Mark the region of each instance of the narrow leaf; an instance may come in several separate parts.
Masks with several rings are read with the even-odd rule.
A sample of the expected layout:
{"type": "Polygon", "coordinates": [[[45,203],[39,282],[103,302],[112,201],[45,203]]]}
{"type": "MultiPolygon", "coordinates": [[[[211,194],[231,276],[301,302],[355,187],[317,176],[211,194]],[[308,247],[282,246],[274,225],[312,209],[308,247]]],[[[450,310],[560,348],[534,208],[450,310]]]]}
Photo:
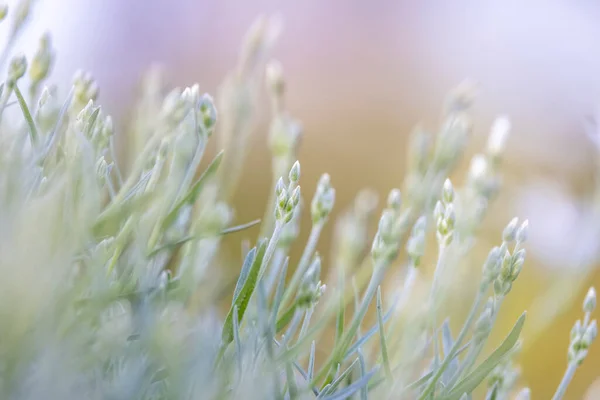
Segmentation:
{"type": "MultiPolygon", "coordinates": [[[[379,322],[366,332],[364,336],[359,339],[351,346],[349,348],[344,357],[344,360],[348,359],[351,356],[356,352],[358,348],[362,347],[362,345],[370,339],[374,334],[378,332],[379,328],[379,322]]],[[[391,317],[395,306],[394,304],[383,317],[383,323],[387,322],[391,317]]]]}
{"type": "Polygon", "coordinates": [[[184,205],[194,203],[208,179],[214,176],[220,165],[223,157],[224,152],[220,151],[215,157],[195,183],[191,186],[187,193],[177,202],[169,213],[168,213],[163,222],[163,227],[169,227],[176,219],[179,212],[184,205]]]}
{"type": "MultiPolygon", "coordinates": [[[[446,319],[442,325],[442,344],[444,355],[444,357],[448,357],[449,354],[454,342],[450,328],[448,319],[446,319]]],[[[444,372],[442,376],[441,381],[443,384],[447,384],[457,371],[459,367],[459,363],[457,358],[455,358],[450,361],[447,368],[444,372]]]]}
{"type": "Polygon", "coordinates": [[[357,358],[333,381],[327,390],[326,394],[333,393],[341,383],[352,371],[355,365],[359,363],[359,358],[357,358]]]}
{"type": "Polygon", "coordinates": [[[525,321],[526,313],[523,313],[519,318],[508,335],[499,347],[484,361],[473,371],[453,388],[448,395],[441,399],[448,400],[459,399],[465,393],[471,393],[489,374],[505,357],[513,348],[517,342],[525,321]]]}
{"type": "Polygon", "coordinates": [[[393,378],[390,366],[385,335],[384,323],[383,319],[382,310],[381,287],[380,285],[377,290],[376,307],[377,312],[380,341],[381,352],[384,369],[389,380],[392,381],[393,378]]]}
{"type": "Polygon", "coordinates": [[[222,235],[226,235],[232,233],[238,232],[249,228],[254,226],[260,223],[262,219],[257,219],[247,223],[227,228],[223,229],[220,233],[222,235]]]}
{"type": "Polygon", "coordinates": [[[323,398],[326,400],[342,400],[347,399],[358,391],[367,386],[370,380],[377,371],[376,367],[360,379],[336,393],[331,396],[323,398]]]}
{"type": "Polygon", "coordinates": [[[238,312],[238,322],[242,320],[251,297],[256,287],[259,270],[266,250],[267,240],[263,238],[256,247],[256,255],[249,269],[242,277],[242,273],[234,292],[234,298],[232,306],[225,320],[222,333],[222,340],[225,345],[229,344],[233,339],[233,306],[237,306],[238,312]]]}
{"type": "Polygon", "coordinates": [[[311,344],[310,354],[309,356],[307,378],[309,382],[312,382],[314,374],[315,354],[316,348],[316,344],[314,340],[313,340],[311,344]]]}
{"type": "Polygon", "coordinates": [[[240,291],[245,283],[250,272],[251,267],[254,263],[256,255],[256,247],[253,247],[247,254],[244,261],[237,281],[234,290],[233,300],[234,304],[238,296],[240,291]]]}
{"type": "Polygon", "coordinates": [[[289,258],[286,258],[283,265],[282,270],[280,274],[279,280],[274,299],[273,298],[273,303],[271,311],[272,319],[272,324],[275,324],[277,317],[278,311],[282,300],[285,283],[285,280],[289,263],[289,258]]]}

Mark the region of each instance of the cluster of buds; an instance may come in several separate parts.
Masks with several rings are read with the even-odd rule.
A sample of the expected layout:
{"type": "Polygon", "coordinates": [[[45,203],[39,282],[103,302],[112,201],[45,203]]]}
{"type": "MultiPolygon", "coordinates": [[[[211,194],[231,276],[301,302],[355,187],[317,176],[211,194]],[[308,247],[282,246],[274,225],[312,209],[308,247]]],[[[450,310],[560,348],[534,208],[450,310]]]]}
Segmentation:
{"type": "Polygon", "coordinates": [[[503,231],[503,243],[498,254],[496,254],[496,260],[500,260],[499,270],[492,272],[492,264],[493,260],[490,260],[488,276],[496,275],[494,281],[494,291],[497,296],[504,296],[509,293],[512,287],[512,283],[517,279],[522,269],[526,255],[526,250],[519,247],[527,240],[528,232],[528,222],[526,219],[520,226],[518,218],[513,218],[503,231]],[[514,243],[512,255],[508,248],[508,246],[514,243]]]}
{"type": "Polygon", "coordinates": [[[97,83],[90,73],[79,70],[75,74],[73,81],[73,101],[72,105],[74,113],[79,113],[88,103],[91,100],[95,101],[97,99],[99,90],[97,83]]]}
{"type": "Polygon", "coordinates": [[[180,88],[175,88],[168,93],[164,98],[161,111],[162,119],[164,120],[168,127],[173,128],[178,126],[188,114],[191,108],[187,96],[185,98],[180,88]]]}
{"type": "Polygon", "coordinates": [[[443,185],[441,199],[436,204],[434,211],[434,218],[436,222],[436,237],[440,246],[447,246],[453,241],[456,220],[456,216],[454,206],[454,190],[450,180],[447,178],[443,185]]]}
{"type": "Polygon", "coordinates": [[[310,308],[316,304],[325,291],[326,287],[320,280],[321,268],[321,260],[319,254],[315,254],[314,258],[304,276],[297,295],[296,304],[302,308],[310,308]]]}
{"type": "Polygon", "coordinates": [[[590,321],[591,313],[595,310],[596,304],[596,293],[593,287],[589,289],[583,304],[583,310],[585,314],[583,322],[578,319],[572,328],[568,353],[569,362],[579,365],[582,363],[587,355],[589,347],[596,337],[598,332],[596,319],[590,321]]]}
{"type": "Polygon", "coordinates": [[[60,108],[61,106],[57,98],[57,90],[56,86],[51,86],[43,89],[39,98],[35,114],[35,121],[38,128],[41,133],[47,133],[54,129],[56,123],[60,113],[60,108]]]}
{"type": "Polygon", "coordinates": [[[12,89],[17,82],[17,81],[22,78],[25,74],[27,70],[27,66],[28,66],[26,57],[21,54],[14,57],[11,61],[8,68],[7,87],[12,89]]]}
{"type": "Polygon", "coordinates": [[[33,58],[29,71],[29,75],[31,82],[32,91],[35,92],[40,82],[44,80],[50,72],[54,58],[54,52],[51,45],[51,39],[49,34],[45,33],[40,39],[38,48],[33,58]]]}
{"type": "Polygon", "coordinates": [[[505,117],[498,117],[493,123],[488,140],[485,154],[477,154],[472,158],[469,170],[468,177],[469,186],[473,192],[484,200],[489,201],[498,192],[501,183],[500,178],[497,172],[506,146],[506,142],[510,132],[511,126],[509,120],[505,117]]]}
{"type": "Polygon", "coordinates": [[[200,94],[199,87],[197,84],[190,87],[186,88],[181,95],[182,101],[188,106],[182,105],[181,110],[183,113],[182,120],[187,113],[185,110],[192,110],[194,113],[198,134],[210,137],[214,129],[217,119],[217,111],[212,97],[208,93],[200,94]]]}
{"type": "Polygon", "coordinates": [[[408,228],[408,210],[401,212],[401,195],[399,189],[393,189],[388,196],[386,208],[383,211],[380,218],[377,231],[372,244],[371,255],[374,261],[388,263],[395,259],[399,252],[402,235],[408,228]]]}
{"type": "Polygon", "coordinates": [[[299,205],[301,198],[300,186],[297,185],[300,177],[300,164],[296,161],[289,172],[288,176],[290,183],[287,189],[282,178],[280,178],[277,183],[275,189],[276,199],[275,216],[277,221],[280,221],[286,224],[290,222],[294,216],[295,212],[299,205]]]}
{"type": "Polygon", "coordinates": [[[335,190],[331,185],[330,176],[326,173],[321,176],[311,203],[311,215],[313,224],[323,224],[328,218],[333,208],[335,201],[335,190]]]}
{"type": "Polygon", "coordinates": [[[90,99],[87,104],[78,114],[75,121],[75,126],[78,131],[83,133],[98,152],[101,152],[107,148],[114,133],[112,118],[103,114],[99,106],[95,106],[94,101],[90,99]]]}
{"type": "Polygon", "coordinates": [[[447,100],[444,112],[445,116],[442,126],[436,141],[433,157],[433,163],[436,169],[440,171],[447,171],[459,158],[465,147],[472,130],[472,121],[469,113],[473,102],[475,93],[470,82],[465,82],[451,93],[447,100]]]}
{"type": "Polygon", "coordinates": [[[423,256],[425,251],[426,231],[426,217],[421,215],[417,220],[412,229],[410,237],[407,241],[406,248],[407,253],[409,256],[413,266],[418,267],[423,256]]]}
{"type": "MultiPolygon", "coordinates": [[[[281,235],[277,243],[279,248],[288,249],[299,234],[300,228],[300,219],[303,202],[301,196],[299,202],[294,208],[292,217],[290,221],[286,223],[282,230],[281,235]]],[[[301,173],[300,164],[297,160],[291,167],[288,175],[289,183],[288,190],[294,191],[298,185],[301,173]]]]}

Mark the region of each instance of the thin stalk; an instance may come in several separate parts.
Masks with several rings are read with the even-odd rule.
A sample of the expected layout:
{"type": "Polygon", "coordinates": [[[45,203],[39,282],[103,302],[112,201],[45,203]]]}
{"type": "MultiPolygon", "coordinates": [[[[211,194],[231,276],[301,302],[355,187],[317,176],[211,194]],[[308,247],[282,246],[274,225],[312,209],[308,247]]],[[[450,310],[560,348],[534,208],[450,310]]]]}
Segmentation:
{"type": "Polygon", "coordinates": [[[311,231],[299,263],[285,292],[282,300],[282,304],[288,303],[294,295],[301,282],[306,270],[310,266],[310,262],[314,252],[324,225],[324,222],[319,222],[312,225],[311,231]]]}
{"type": "MultiPolygon", "coordinates": [[[[263,277],[271,259],[276,249],[277,244],[281,235],[285,222],[279,220],[276,221],[274,230],[269,242],[263,258],[258,277],[259,282],[263,277]]],[[[283,300],[281,304],[283,306],[283,300]]]]}
{"type": "Polygon", "coordinates": [[[454,358],[474,321],[487,288],[486,286],[478,291],[477,296],[465,322],[457,338],[452,347],[437,370],[425,389],[419,397],[418,400],[426,400],[435,390],[437,382],[442,375],[444,371],[448,366],[451,360],[454,358]]]}
{"type": "MultiPolygon", "coordinates": [[[[467,354],[467,355],[459,370],[452,379],[448,386],[450,387],[457,381],[466,374],[470,372],[471,368],[473,367],[479,356],[483,350],[491,332],[491,329],[481,340],[478,344],[471,348],[467,354]]],[[[502,302],[503,298],[499,298],[496,306],[495,311],[492,317],[492,326],[495,324],[498,314],[499,309],[502,302]]]]}
{"type": "Polygon", "coordinates": [[[31,139],[32,145],[36,145],[38,138],[38,134],[36,126],[33,118],[25,100],[21,92],[16,83],[15,83],[14,87],[14,91],[24,116],[29,128],[30,137],[31,139]]]}
{"type": "Polygon", "coordinates": [[[437,318],[438,298],[435,298],[439,291],[439,281],[441,274],[442,276],[445,264],[445,260],[447,253],[447,246],[440,244],[439,247],[438,258],[434,274],[432,286],[430,294],[430,303],[432,307],[431,316],[431,323],[434,357],[434,368],[437,368],[439,361],[439,355],[437,329],[437,318]]]}
{"type": "MultiPolygon", "coordinates": [[[[331,366],[340,361],[339,358],[343,357],[347,349],[354,337],[365,315],[372,300],[376,293],[378,287],[382,280],[386,270],[387,263],[375,266],[368,286],[359,308],[355,314],[349,327],[340,343],[332,353],[327,362],[323,365],[316,378],[316,382],[322,379],[329,373],[331,366]]],[[[334,378],[330,375],[324,384],[330,383],[330,381],[334,378]]]]}
{"type": "Polygon", "coordinates": [[[562,399],[570,383],[573,378],[578,366],[576,362],[570,362],[557,389],[557,390],[551,400],[558,400],[562,399]]]}

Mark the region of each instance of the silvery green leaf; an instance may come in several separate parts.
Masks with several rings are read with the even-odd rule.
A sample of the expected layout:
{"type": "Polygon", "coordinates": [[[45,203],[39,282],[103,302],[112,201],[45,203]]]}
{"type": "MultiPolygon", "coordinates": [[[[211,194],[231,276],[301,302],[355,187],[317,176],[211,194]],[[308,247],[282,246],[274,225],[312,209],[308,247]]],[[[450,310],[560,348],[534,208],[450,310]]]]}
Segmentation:
{"type": "Polygon", "coordinates": [[[222,340],[225,345],[229,343],[233,340],[233,305],[237,306],[239,317],[238,322],[242,320],[251,297],[256,287],[259,270],[266,250],[267,240],[263,238],[256,247],[256,254],[253,258],[252,263],[248,262],[250,266],[245,268],[247,272],[243,271],[240,275],[238,282],[234,291],[234,298],[232,306],[225,320],[222,333],[222,340]]]}
{"type": "Polygon", "coordinates": [[[375,368],[361,378],[350,385],[344,388],[328,397],[324,397],[323,400],[340,400],[347,399],[363,388],[367,386],[370,380],[377,371],[377,369],[375,368]]]}
{"type": "Polygon", "coordinates": [[[449,400],[460,399],[460,396],[465,393],[471,393],[489,374],[504,358],[511,350],[517,342],[525,321],[526,313],[522,313],[509,334],[498,348],[484,361],[467,376],[461,381],[457,383],[447,395],[440,398],[440,400],[449,400]]]}
{"type": "Polygon", "coordinates": [[[224,151],[220,151],[210,163],[206,169],[183,197],[176,203],[168,214],[163,222],[163,228],[167,228],[175,221],[180,210],[185,204],[193,204],[198,197],[203,187],[210,178],[214,176],[220,165],[223,158],[224,151]]]}
{"type": "MultiPolygon", "coordinates": [[[[447,357],[454,343],[451,332],[448,319],[446,319],[442,326],[442,344],[445,357],[446,355],[447,357]]],[[[458,369],[459,365],[458,358],[455,357],[454,359],[450,361],[447,368],[442,375],[441,382],[445,385],[452,378],[458,369]]]]}

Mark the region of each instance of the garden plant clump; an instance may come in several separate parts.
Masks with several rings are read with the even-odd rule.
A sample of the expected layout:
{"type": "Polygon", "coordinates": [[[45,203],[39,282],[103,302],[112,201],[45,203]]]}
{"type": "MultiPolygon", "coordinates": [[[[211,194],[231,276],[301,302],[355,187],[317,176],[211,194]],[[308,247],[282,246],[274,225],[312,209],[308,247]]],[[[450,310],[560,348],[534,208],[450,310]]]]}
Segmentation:
{"type": "MultiPolygon", "coordinates": [[[[334,177],[322,174],[314,194],[307,196],[301,191],[302,170],[296,158],[303,128],[284,108],[285,84],[282,66],[269,58],[278,30],[277,19],[260,18],[248,33],[237,67],[228,75],[214,101],[196,85],[163,93],[157,75],[148,76],[128,131],[130,164],[116,158],[114,123],[97,104],[98,87],[91,73],[78,72],[66,97],[45,83],[55,58],[50,35],[43,36],[34,57],[7,56],[28,18],[30,2],[23,0],[12,13],[2,6],[0,16],[11,25],[11,36],[2,58],[8,66],[0,96],[0,273],[0,398],[5,399],[413,399],[530,399],[529,390],[519,381],[515,361],[526,313],[519,317],[496,349],[488,353],[486,345],[500,309],[525,263],[528,221],[511,220],[481,265],[478,289],[467,317],[452,330],[443,305],[452,290],[459,290],[447,273],[471,250],[489,206],[500,189],[501,162],[511,124],[501,116],[493,124],[486,148],[473,158],[464,185],[456,188],[448,178],[461,158],[471,134],[472,91],[463,84],[447,98],[438,134],[414,131],[407,159],[409,170],[402,189],[390,189],[374,238],[368,236],[368,225],[378,204],[370,191],[359,192],[353,205],[335,220],[329,218],[335,203],[334,177]],[[230,202],[239,181],[255,120],[258,94],[267,86],[273,112],[268,144],[272,153],[272,193],[261,221],[234,224],[230,202]],[[231,306],[225,316],[217,311],[219,252],[224,236],[260,224],[260,239],[243,249],[239,277],[228,295],[231,306]],[[287,256],[298,236],[301,213],[309,213],[313,224],[298,263],[287,256]],[[336,224],[334,242],[327,266],[315,250],[325,224],[336,224]],[[426,251],[436,255],[435,273],[424,297],[417,288],[426,267],[426,251]],[[204,168],[200,166],[210,139],[221,149],[204,168]],[[387,275],[402,273],[402,285],[383,285],[387,275]]],[[[584,302],[584,319],[574,325],[568,350],[568,367],[554,399],[560,399],[598,332],[592,316],[597,296],[591,288],[584,302]]]]}

